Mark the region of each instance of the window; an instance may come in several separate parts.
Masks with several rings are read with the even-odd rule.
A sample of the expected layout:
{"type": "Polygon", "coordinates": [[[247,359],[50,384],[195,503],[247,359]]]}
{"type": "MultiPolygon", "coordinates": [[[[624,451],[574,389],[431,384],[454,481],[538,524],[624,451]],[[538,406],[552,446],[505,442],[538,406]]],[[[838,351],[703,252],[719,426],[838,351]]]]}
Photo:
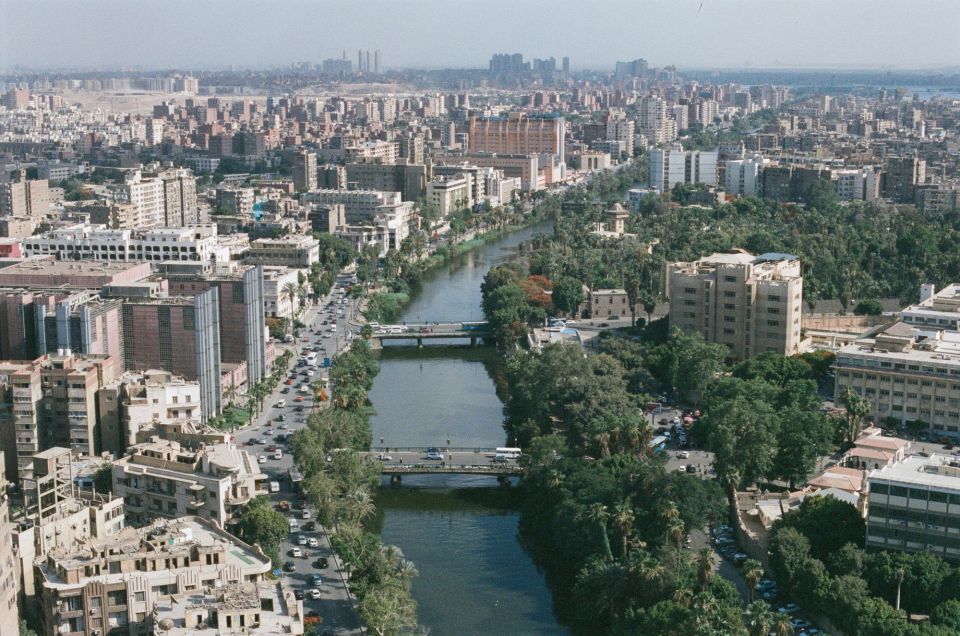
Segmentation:
{"type": "Polygon", "coordinates": [[[135,593],[135,601],[138,602],[145,602],[145,592],[143,591],[138,591],[136,592],[135,593]]]}

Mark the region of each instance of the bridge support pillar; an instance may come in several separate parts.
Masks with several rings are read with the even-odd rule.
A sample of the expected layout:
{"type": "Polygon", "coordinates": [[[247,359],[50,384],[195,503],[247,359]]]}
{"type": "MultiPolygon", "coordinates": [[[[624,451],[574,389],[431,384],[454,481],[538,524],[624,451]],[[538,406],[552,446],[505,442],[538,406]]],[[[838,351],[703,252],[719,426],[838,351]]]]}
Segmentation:
{"type": "Polygon", "coordinates": [[[390,478],[390,484],[393,485],[398,485],[402,482],[400,474],[393,474],[390,478]]]}
{"type": "Polygon", "coordinates": [[[423,339],[420,337],[418,337],[417,340],[417,344],[418,348],[422,348],[423,346],[423,339]]]}
{"type": "Polygon", "coordinates": [[[474,336],[470,338],[471,347],[472,346],[477,346],[477,337],[474,336]]]}

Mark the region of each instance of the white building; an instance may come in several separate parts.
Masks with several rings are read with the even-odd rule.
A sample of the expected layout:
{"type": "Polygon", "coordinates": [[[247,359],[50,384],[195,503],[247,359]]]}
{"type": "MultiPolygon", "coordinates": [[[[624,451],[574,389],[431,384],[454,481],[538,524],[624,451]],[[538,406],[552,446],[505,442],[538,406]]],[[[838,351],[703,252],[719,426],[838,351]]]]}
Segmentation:
{"type": "Polygon", "coordinates": [[[901,461],[870,472],[868,476],[867,529],[867,547],[914,552],[927,551],[952,561],[960,561],[960,463],[954,456],[936,455],[928,457],[913,454],[901,461]]]}
{"type": "Polygon", "coordinates": [[[857,169],[846,169],[833,171],[837,182],[838,199],[845,201],[853,201],[857,200],[868,201],[876,201],[880,195],[880,186],[881,176],[879,171],[869,167],[857,169]]]}
{"type": "Polygon", "coordinates": [[[128,455],[113,463],[113,493],[126,501],[127,516],[132,523],[144,522],[159,517],[175,518],[196,515],[209,519],[224,527],[243,506],[256,496],[266,491],[259,486],[265,483],[267,476],[260,472],[256,459],[246,451],[229,444],[216,444],[193,450],[183,447],[176,441],[159,440],[139,444],[128,449],[128,455]]]}
{"type": "Polygon", "coordinates": [[[308,235],[291,235],[280,238],[267,238],[251,241],[249,247],[244,256],[246,262],[254,264],[281,266],[307,269],[314,263],[319,262],[319,241],[308,235]]]}
{"type": "Polygon", "coordinates": [[[676,148],[672,148],[668,150],[656,149],[650,150],[649,157],[650,178],[649,182],[651,187],[661,192],[669,190],[678,183],[701,184],[712,186],[717,186],[717,171],[718,151],[686,151],[676,148]]]}
{"type": "Polygon", "coordinates": [[[473,185],[474,179],[472,174],[459,173],[454,176],[443,176],[435,179],[427,184],[426,198],[438,207],[441,220],[459,210],[472,208],[475,201],[473,195],[473,185]]]}
{"type": "Polygon", "coordinates": [[[725,162],[725,171],[724,188],[727,193],[739,196],[755,196],[759,195],[762,183],[761,178],[761,171],[766,161],[760,155],[746,159],[729,160],[725,162]]]}
{"type": "Polygon", "coordinates": [[[303,601],[297,601],[294,593],[277,582],[260,581],[255,583],[247,582],[216,586],[206,586],[202,589],[183,592],[158,601],[154,604],[152,616],[152,633],[157,636],[196,636],[209,630],[221,634],[242,634],[246,636],[300,635],[304,633],[303,601]]]}
{"type": "Polygon", "coordinates": [[[290,284],[298,286],[298,270],[286,267],[264,266],[264,311],[267,316],[278,318],[292,318],[294,313],[294,303],[283,291],[286,286],[290,284]]]}
{"type": "Polygon", "coordinates": [[[171,261],[228,262],[230,258],[230,249],[219,242],[216,225],[204,225],[180,228],[158,228],[145,231],[121,230],[111,230],[102,225],[77,224],[56,229],[42,235],[30,237],[22,245],[26,257],[52,255],[61,260],[84,259],[118,261],[171,261]]]}
{"type": "Polygon", "coordinates": [[[322,205],[343,204],[346,221],[350,224],[369,221],[379,214],[391,212],[403,213],[406,207],[412,212],[413,203],[401,201],[401,193],[371,190],[320,189],[304,194],[303,199],[304,203],[312,203],[322,205]]]}
{"type": "Polygon", "coordinates": [[[158,227],[163,227],[165,223],[165,211],[164,182],[158,178],[143,179],[140,171],[135,171],[126,175],[124,183],[109,187],[114,202],[121,203],[129,203],[135,205],[137,209],[137,216],[142,224],[143,229],[158,227]]]}

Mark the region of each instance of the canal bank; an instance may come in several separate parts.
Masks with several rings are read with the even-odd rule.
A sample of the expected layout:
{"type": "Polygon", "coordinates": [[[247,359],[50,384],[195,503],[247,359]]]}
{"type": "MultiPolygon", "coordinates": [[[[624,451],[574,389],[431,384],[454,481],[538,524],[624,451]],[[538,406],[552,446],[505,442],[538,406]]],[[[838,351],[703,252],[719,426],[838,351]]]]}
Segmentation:
{"type": "MultiPolygon", "coordinates": [[[[383,486],[377,497],[377,521],[383,542],[400,547],[421,573],[412,586],[420,623],[436,634],[564,634],[568,631],[555,619],[549,587],[518,539],[518,514],[512,505],[511,494],[500,489],[494,477],[442,476],[405,477],[401,487],[383,486]]],[[[377,412],[371,419],[374,446],[503,446],[507,442],[502,425],[502,403],[497,392],[500,358],[491,348],[467,348],[427,345],[421,349],[386,346],[380,357],[380,370],[369,396],[377,412]]],[[[399,319],[407,322],[481,320],[480,286],[488,269],[515,257],[520,243],[539,233],[552,232],[552,224],[547,220],[449,259],[445,264],[428,270],[414,288],[411,301],[399,319]]]]}

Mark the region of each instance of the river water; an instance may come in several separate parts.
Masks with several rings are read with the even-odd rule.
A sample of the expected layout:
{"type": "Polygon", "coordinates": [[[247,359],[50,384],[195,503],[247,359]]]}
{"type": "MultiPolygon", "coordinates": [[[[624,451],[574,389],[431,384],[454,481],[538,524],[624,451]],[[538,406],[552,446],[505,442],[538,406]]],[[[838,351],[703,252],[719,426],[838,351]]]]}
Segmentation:
{"type": "MultiPolygon", "coordinates": [[[[483,476],[433,476],[405,476],[400,487],[384,486],[377,497],[378,521],[383,542],[400,547],[421,573],[411,588],[418,605],[418,620],[435,635],[514,634],[565,634],[569,632],[555,620],[549,588],[518,540],[518,514],[501,504],[508,497],[498,496],[495,478],[483,476]]],[[[502,404],[495,389],[499,358],[492,349],[426,346],[421,349],[389,346],[382,351],[380,371],[369,394],[377,413],[372,419],[374,446],[407,446],[492,447],[506,445],[502,424],[502,404]]],[[[548,221],[483,246],[428,274],[400,321],[481,320],[480,285],[488,269],[515,256],[517,244],[535,234],[552,230],[548,221]]]]}

